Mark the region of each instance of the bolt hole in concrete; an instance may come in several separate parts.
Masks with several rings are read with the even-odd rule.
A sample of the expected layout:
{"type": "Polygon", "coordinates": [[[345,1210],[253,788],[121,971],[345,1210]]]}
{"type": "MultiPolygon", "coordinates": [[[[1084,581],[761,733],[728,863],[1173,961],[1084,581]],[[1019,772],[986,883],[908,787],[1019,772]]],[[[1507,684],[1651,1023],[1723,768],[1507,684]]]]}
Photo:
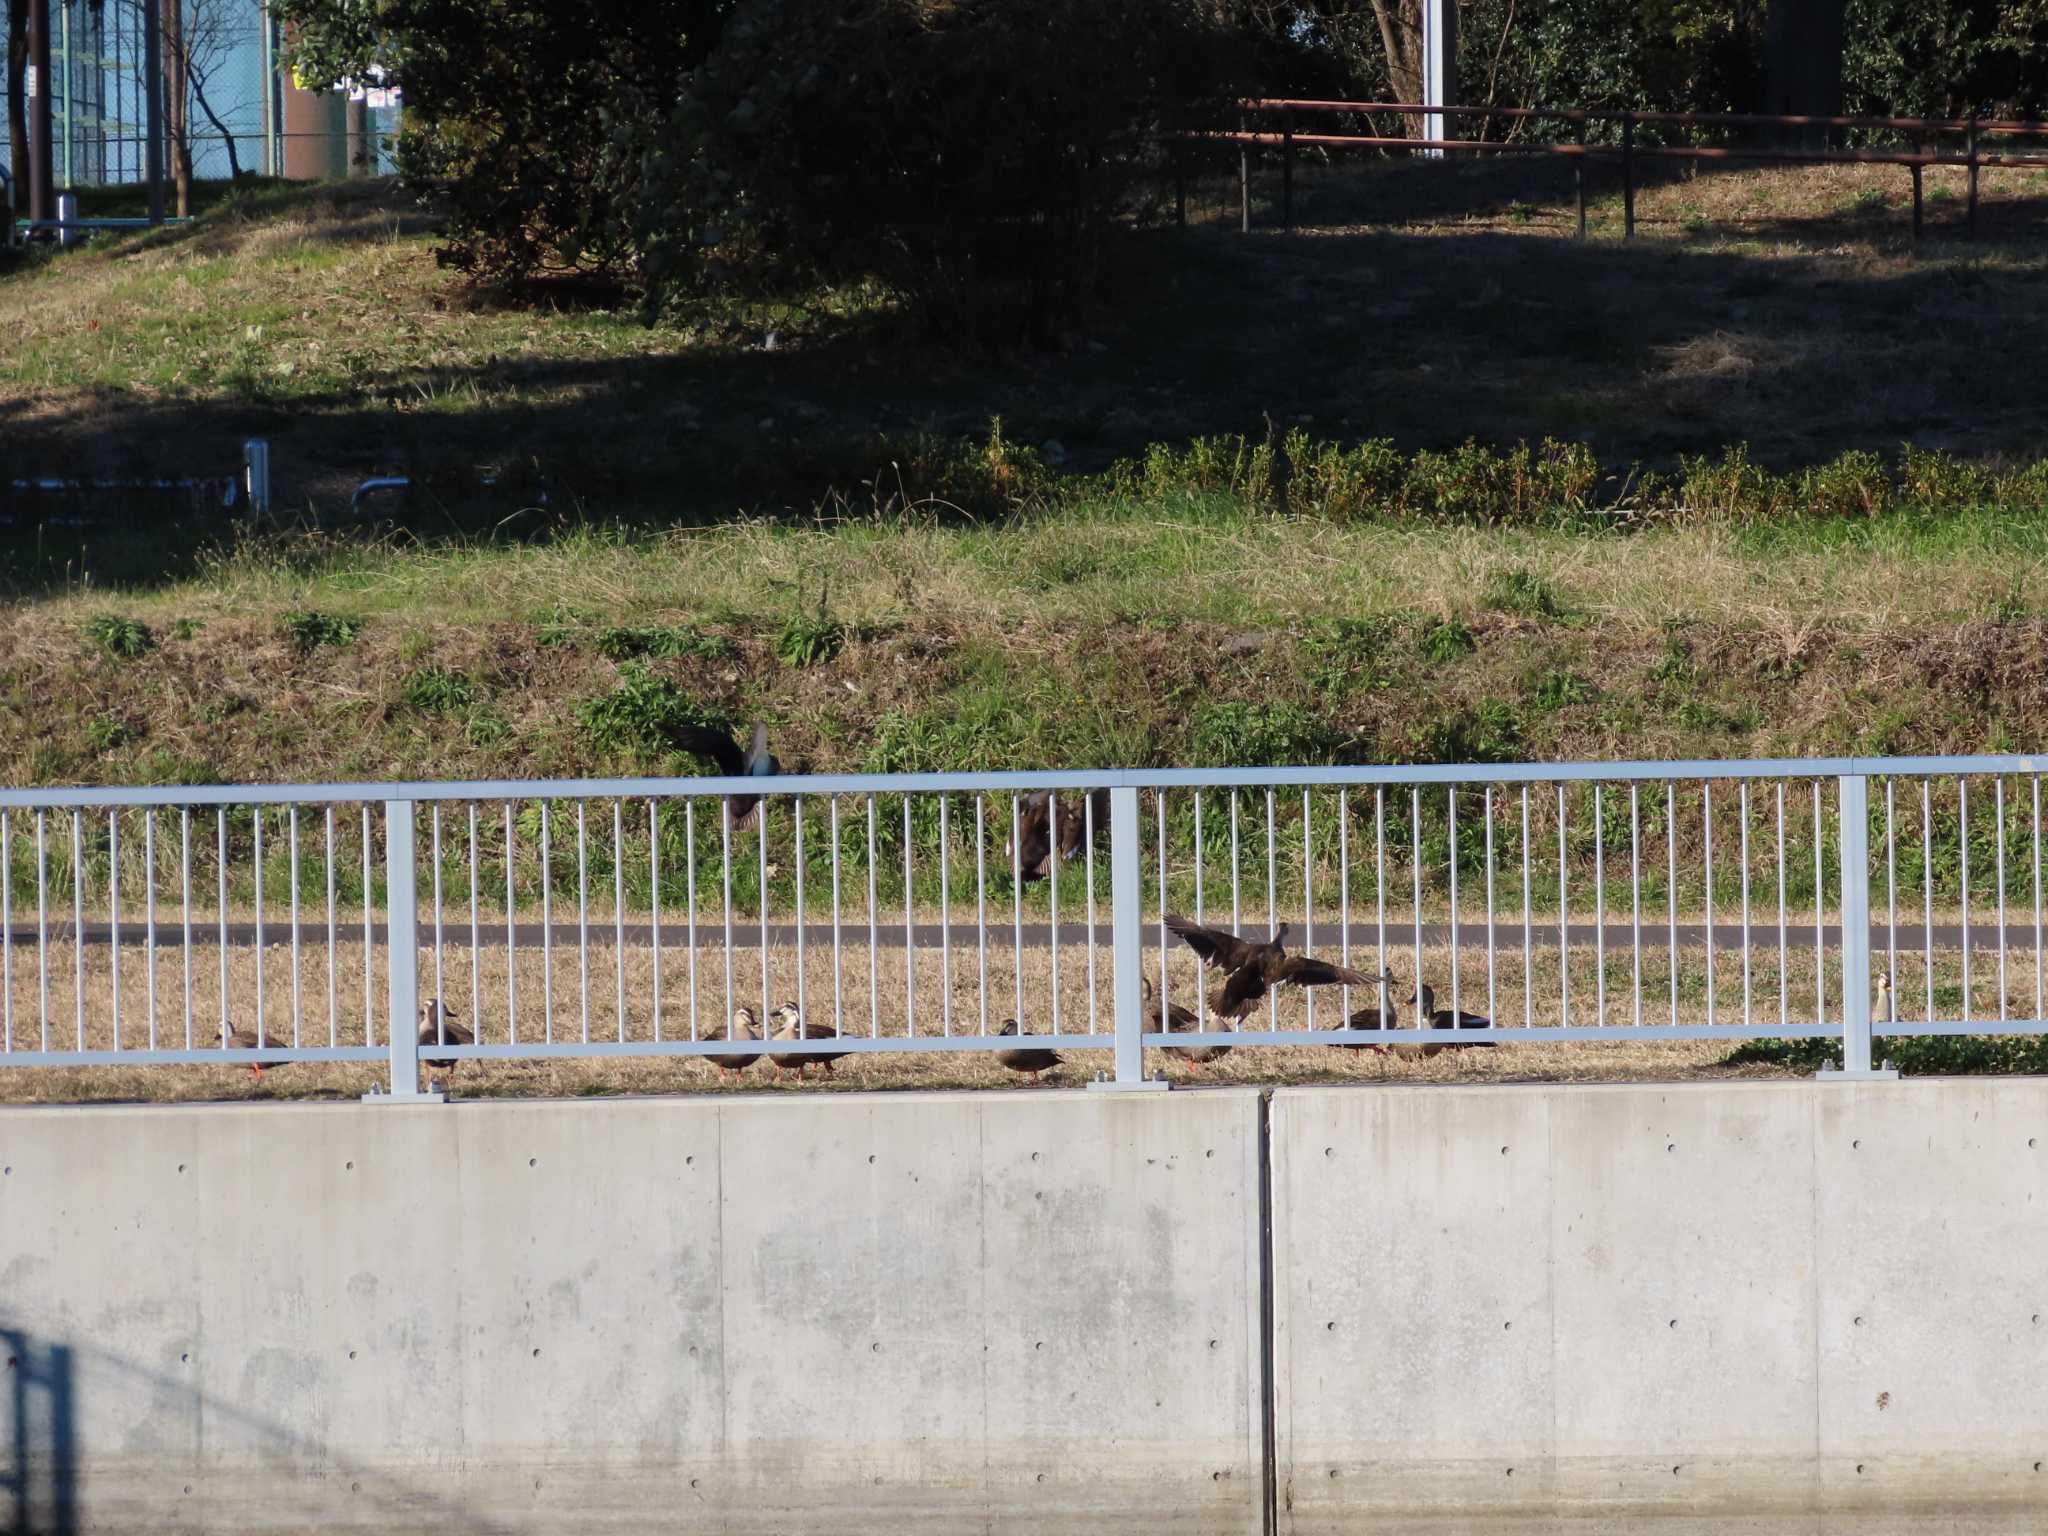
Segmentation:
{"type": "Polygon", "coordinates": [[[1508,1155],[1510,1148],[1504,1144],[1500,1149],[1500,1155],[1508,1155]]]}
{"type": "Polygon", "coordinates": [[[1503,1327],[1504,1331],[1511,1330],[1512,1326],[1511,1320],[1503,1323],[1503,1327]]]}
{"type": "Polygon", "coordinates": [[[1334,1147],[1325,1147],[1325,1154],[1326,1158],[1334,1158],[1334,1147]]]}
{"type": "Polygon", "coordinates": [[[1335,1321],[1333,1320],[1326,1323],[1326,1331],[1334,1332],[1337,1325],[1335,1321]]]}
{"type": "Polygon", "coordinates": [[[357,1358],[357,1352],[352,1349],[348,1351],[348,1357],[351,1361],[357,1358]]]}
{"type": "Polygon", "coordinates": [[[1046,1479],[1046,1474],[1042,1473],[1042,1472],[1036,1475],[1036,1481],[1042,1484],[1046,1479]]]}
{"type": "Polygon", "coordinates": [[[1217,1349],[1219,1346],[1219,1341],[1215,1339],[1210,1339],[1208,1346],[1212,1351],[1217,1349]]]}
{"type": "Polygon", "coordinates": [[[872,1166],[876,1161],[876,1156],[873,1154],[869,1154],[867,1160],[867,1162],[872,1166]]]}
{"type": "Polygon", "coordinates": [[[533,1358],[539,1358],[541,1351],[539,1348],[534,1348],[531,1353],[533,1358]]]}
{"type": "Polygon", "coordinates": [[[181,1175],[186,1169],[186,1165],[182,1163],[177,1165],[176,1171],[181,1175]]]}
{"type": "Polygon", "coordinates": [[[1669,1320],[1668,1327],[1674,1330],[1677,1326],[1677,1319],[1673,1319],[1669,1320]]]}
{"type": "Polygon", "coordinates": [[[1042,1351],[1043,1345],[1042,1341],[1034,1342],[1034,1351],[1042,1351]]]}
{"type": "Polygon", "coordinates": [[[1860,1149],[1860,1139],[1852,1139],[1852,1149],[1860,1149]]]}
{"type": "Polygon", "coordinates": [[[1214,1149],[1207,1149],[1205,1152],[1205,1159],[1213,1159],[1214,1155],[1214,1149]]]}
{"type": "Polygon", "coordinates": [[[529,1158],[529,1168],[537,1167],[537,1158],[529,1158]]]}
{"type": "Polygon", "coordinates": [[[2038,1461],[2033,1463],[2033,1471],[2037,1473],[2041,1472],[2043,1468],[2043,1463],[2038,1461]]]}
{"type": "Polygon", "coordinates": [[[1333,1480],[1337,1479],[1339,1475],[1338,1469],[1333,1467],[1329,1469],[1328,1474],[1329,1478],[1333,1480]]]}
{"type": "Polygon", "coordinates": [[[1863,1316],[1858,1315],[1853,1318],[1854,1326],[1862,1326],[1865,1320],[1863,1316]]]}
{"type": "Polygon", "coordinates": [[[189,1353],[181,1353],[180,1360],[181,1363],[189,1363],[189,1353]]]}
{"type": "Polygon", "coordinates": [[[871,1343],[871,1352],[879,1353],[881,1347],[878,1341],[871,1343]]]}
{"type": "Polygon", "coordinates": [[[354,1166],[352,1161],[345,1161],[345,1171],[352,1171],[354,1166]]]}
{"type": "Polygon", "coordinates": [[[359,1481],[351,1482],[351,1493],[360,1493],[361,1489],[361,1485],[359,1481]]]}
{"type": "Polygon", "coordinates": [[[1670,1144],[1667,1144],[1667,1153],[1675,1153],[1676,1148],[1674,1143],[1670,1144]]]}
{"type": "Polygon", "coordinates": [[[1030,1154],[1030,1160],[1035,1163],[1040,1161],[1040,1153],[1035,1151],[1030,1154]]]}
{"type": "Polygon", "coordinates": [[[694,1156],[686,1156],[685,1160],[686,1166],[694,1166],[694,1156]]]}
{"type": "Polygon", "coordinates": [[[189,1495],[192,1491],[191,1485],[184,1485],[183,1490],[184,1494],[189,1495]]]}
{"type": "Polygon", "coordinates": [[[1675,1476],[1679,1475],[1681,1470],[1680,1466],[1674,1465],[1671,1469],[1673,1475],[1675,1476]]]}
{"type": "Polygon", "coordinates": [[[1515,1470],[1512,1466],[1505,1469],[1505,1475],[1509,1477],[1513,1477],[1515,1470]]]}
{"type": "Polygon", "coordinates": [[[1857,1464],[1855,1469],[1857,1474],[1860,1475],[1864,1473],[1865,1469],[1864,1464],[1857,1464]]]}
{"type": "Polygon", "coordinates": [[[696,1478],[692,1478],[690,1481],[690,1487],[694,1489],[700,1487],[700,1481],[696,1478]]]}

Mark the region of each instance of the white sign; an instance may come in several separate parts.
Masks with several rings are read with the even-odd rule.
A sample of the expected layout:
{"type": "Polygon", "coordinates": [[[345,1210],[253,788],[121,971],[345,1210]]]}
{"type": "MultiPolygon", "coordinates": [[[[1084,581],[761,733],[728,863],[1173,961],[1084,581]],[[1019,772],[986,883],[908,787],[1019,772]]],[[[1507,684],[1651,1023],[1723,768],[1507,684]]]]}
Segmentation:
{"type": "Polygon", "coordinates": [[[25,85],[25,93],[27,97],[32,99],[39,96],[38,71],[35,65],[31,64],[26,66],[25,85]]]}

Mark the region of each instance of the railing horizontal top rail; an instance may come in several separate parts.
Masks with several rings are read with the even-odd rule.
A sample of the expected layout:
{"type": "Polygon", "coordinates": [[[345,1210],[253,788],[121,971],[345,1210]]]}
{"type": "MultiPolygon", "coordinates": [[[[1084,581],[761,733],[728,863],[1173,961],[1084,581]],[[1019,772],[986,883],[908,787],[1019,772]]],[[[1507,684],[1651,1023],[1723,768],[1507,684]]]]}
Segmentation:
{"type": "Polygon", "coordinates": [[[0,809],[216,806],[267,804],[500,801],[546,797],[567,799],[944,792],[1301,786],[1810,779],[1856,776],[1972,776],[2029,775],[2048,771],[2048,755],[2001,754],[1962,756],[1470,764],[1409,764],[1193,769],[1122,769],[884,774],[787,774],[768,777],[633,777],[539,780],[349,782],[299,785],[131,786],[0,789],[0,809]]]}
{"type": "Polygon", "coordinates": [[[2017,134],[2048,134],[2048,123],[2023,120],[1743,113],[1701,113],[1613,108],[1521,107],[1474,104],[1439,104],[1282,98],[1248,98],[1238,103],[1243,110],[1278,110],[1335,113],[1386,113],[1404,115],[1487,116],[1509,119],[1538,119],[1573,122],[1596,121],[1712,126],[1828,127],[1930,133],[1964,133],[1973,127],[1980,133],[2017,134]]]}

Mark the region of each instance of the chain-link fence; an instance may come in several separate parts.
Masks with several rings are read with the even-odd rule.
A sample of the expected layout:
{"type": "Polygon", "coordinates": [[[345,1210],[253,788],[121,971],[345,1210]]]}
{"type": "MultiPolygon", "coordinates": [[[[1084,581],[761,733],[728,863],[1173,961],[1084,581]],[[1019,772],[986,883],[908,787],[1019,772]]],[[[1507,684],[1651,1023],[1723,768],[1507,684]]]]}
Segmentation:
{"type": "MultiPolygon", "coordinates": [[[[279,62],[279,31],[263,0],[182,0],[175,26],[165,26],[164,166],[167,184],[174,174],[178,144],[187,147],[194,179],[226,179],[243,173],[313,178],[347,175],[351,155],[345,94],[296,90],[279,62]],[[183,75],[182,108],[175,82],[183,75]]],[[[146,27],[160,0],[53,0],[51,16],[53,172],[60,188],[136,184],[146,179],[147,141],[146,27]]],[[[372,173],[391,171],[397,109],[387,93],[371,91],[364,153],[372,173]]],[[[0,157],[13,161],[8,123],[0,117],[0,157]]]]}

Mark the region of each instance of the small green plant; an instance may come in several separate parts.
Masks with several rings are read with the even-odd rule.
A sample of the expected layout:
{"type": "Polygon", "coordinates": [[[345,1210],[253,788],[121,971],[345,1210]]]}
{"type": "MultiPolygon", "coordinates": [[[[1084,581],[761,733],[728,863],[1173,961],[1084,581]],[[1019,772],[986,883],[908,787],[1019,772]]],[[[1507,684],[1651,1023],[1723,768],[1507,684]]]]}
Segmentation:
{"type": "Polygon", "coordinates": [[[170,635],[173,640],[186,642],[194,639],[205,628],[204,621],[188,618],[175,619],[170,628],[170,635]]]}
{"type": "Polygon", "coordinates": [[[1320,694],[1339,694],[1358,689],[1380,689],[1390,684],[1381,662],[1397,625],[1390,617],[1323,620],[1311,625],[1302,643],[1309,662],[1307,681],[1320,694]]]}
{"type": "Polygon", "coordinates": [[[1543,673],[1537,678],[1531,691],[1534,702],[1539,709],[1552,712],[1585,702],[1592,697],[1592,686],[1586,679],[1568,670],[1553,668],[1543,673]]]}
{"type": "Polygon", "coordinates": [[[1495,571],[1490,577],[1481,599],[1485,606],[1495,612],[1536,619],[1556,619],[1562,615],[1563,608],[1553,588],[1538,574],[1521,566],[1495,571]]]}
{"type": "Polygon", "coordinates": [[[844,647],[845,633],[843,627],[829,616],[827,585],[821,583],[817,604],[812,613],[793,613],[785,622],[774,643],[775,654],[786,666],[804,668],[830,661],[844,647]]]}
{"type": "Polygon", "coordinates": [[[99,615],[89,620],[86,626],[87,636],[107,655],[117,660],[128,661],[138,659],[156,647],[157,642],[150,628],[139,620],[111,615],[99,615]]]}
{"type": "Polygon", "coordinates": [[[553,648],[575,646],[589,629],[590,623],[588,616],[557,602],[537,623],[537,641],[541,646],[553,648]]]}
{"type": "Polygon", "coordinates": [[[720,713],[697,703],[669,680],[655,675],[639,662],[631,661],[621,664],[617,683],[612,692],[580,701],[575,708],[579,724],[591,746],[602,753],[659,752],[670,746],[679,727],[694,725],[729,728],[729,721],[720,713]]]}
{"type": "Polygon", "coordinates": [[[1490,698],[1412,728],[1410,738],[1412,761],[1457,764],[1513,761],[1518,755],[1522,736],[1522,724],[1512,706],[1501,700],[1490,698]]]}
{"type": "Polygon", "coordinates": [[[104,753],[119,748],[135,739],[136,732],[127,722],[114,715],[105,714],[95,717],[86,724],[87,744],[96,752],[104,753]]]}
{"type": "Polygon", "coordinates": [[[1476,650],[1476,641],[1469,628],[1458,618],[1445,618],[1430,622],[1422,630],[1418,638],[1418,648],[1424,659],[1436,664],[1448,664],[1456,662],[1476,650]]]}
{"type": "Polygon", "coordinates": [[[352,643],[361,632],[362,622],[358,619],[309,610],[287,612],[279,619],[279,631],[304,655],[324,646],[341,647],[352,643]]]}
{"type": "Polygon", "coordinates": [[[465,724],[464,737],[469,746],[481,748],[497,745],[511,736],[511,726],[502,717],[487,710],[477,710],[469,716],[465,724]]]}
{"type": "Polygon", "coordinates": [[[1221,701],[1200,708],[1193,720],[1191,747],[1196,765],[1211,767],[1244,767],[1325,763],[1332,760],[1345,739],[1329,722],[1290,702],[1261,704],[1239,701],[1221,701]]]}
{"type": "Polygon", "coordinates": [[[1889,204],[1888,195],[1880,188],[1872,186],[1861,189],[1856,193],[1852,201],[1852,208],[1854,212],[1867,214],[1883,211],[1889,204]]]}
{"type": "Polygon", "coordinates": [[[2025,619],[2029,613],[2023,576],[2015,575],[2011,579],[2005,591],[1998,599],[1994,609],[1994,619],[2001,624],[2013,624],[2025,619]]]}
{"type": "Polygon", "coordinates": [[[200,717],[206,724],[220,724],[251,709],[251,701],[243,696],[231,692],[209,696],[200,707],[200,717]]]}
{"type": "MultiPolygon", "coordinates": [[[[738,656],[738,648],[729,637],[705,634],[688,626],[615,626],[597,631],[593,642],[599,654],[615,662],[641,657],[653,657],[666,659],[695,658],[710,660],[731,660],[738,656]]],[[[544,634],[542,643],[562,643],[548,641],[544,634]]]]}
{"type": "Polygon", "coordinates": [[[1534,220],[1537,210],[1534,204],[1524,201],[1517,200],[1509,203],[1506,210],[1508,218],[1514,223],[1526,225],[1534,220]]]}
{"type": "Polygon", "coordinates": [[[410,673],[403,682],[402,695],[405,703],[415,709],[433,712],[454,712],[467,708],[473,701],[475,688],[467,678],[438,666],[429,666],[410,673]]]}

